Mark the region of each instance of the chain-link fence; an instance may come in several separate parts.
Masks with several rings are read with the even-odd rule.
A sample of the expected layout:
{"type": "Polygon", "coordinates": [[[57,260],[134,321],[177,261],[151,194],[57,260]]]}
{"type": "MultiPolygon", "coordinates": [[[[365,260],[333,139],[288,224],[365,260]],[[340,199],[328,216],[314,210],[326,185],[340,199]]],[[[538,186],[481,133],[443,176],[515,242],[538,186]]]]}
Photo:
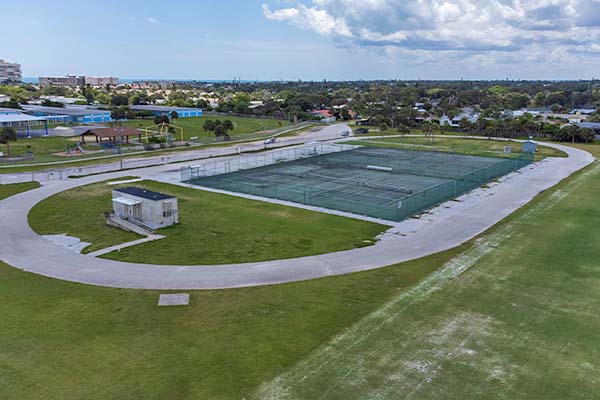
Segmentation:
{"type": "Polygon", "coordinates": [[[260,155],[250,160],[241,159],[217,162],[182,170],[182,179],[196,185],[284,200],[396,221],[402,220],[430,207],[462,194],[531,163],[531,157],[497,158],[444,153],[381,148],[353,148],[336,145],[318,145],[324,147],[318,151],[307,149],[291,149],[286,154],[282,149],[280,154],[260,155]]]}

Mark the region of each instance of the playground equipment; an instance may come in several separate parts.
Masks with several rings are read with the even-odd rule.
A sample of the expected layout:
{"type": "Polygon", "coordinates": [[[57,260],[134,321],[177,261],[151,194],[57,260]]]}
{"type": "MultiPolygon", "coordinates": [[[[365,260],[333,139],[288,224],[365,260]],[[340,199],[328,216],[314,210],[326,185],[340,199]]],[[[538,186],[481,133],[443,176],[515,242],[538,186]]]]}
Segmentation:
{"type": "Polygon", "coordinates": [[[151,135],[152,136],[166,137],[169,143],[174,141],[174,131],[179,130],[180,140],[184,142],[183,128],[167,123],[163,123],[158,124],[149,126],[142,129],[145,133],[145,139],[146,143],[149,143],[151,135]]]}
{"type": "Polygon", "coordinates": [[[80,142],[77,142],[76,144],[72,146],[70,145],[66,145],[65,148],[65,152],[66,154],[70,154],[73,152],[80,154],[84,153],[84,149],[82,147],[80,142]]]}

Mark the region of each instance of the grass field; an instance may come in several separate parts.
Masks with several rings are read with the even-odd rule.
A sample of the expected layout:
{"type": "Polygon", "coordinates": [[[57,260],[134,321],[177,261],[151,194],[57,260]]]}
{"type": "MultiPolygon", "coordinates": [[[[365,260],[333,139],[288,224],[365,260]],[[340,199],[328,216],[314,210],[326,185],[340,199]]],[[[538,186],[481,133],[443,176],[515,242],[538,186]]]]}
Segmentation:
{"type": "MultiPolygon", "coordinates": [[[[68,283],[24,273],[0,264],[0,399],[90,398],[99,399],[262,399],[271,398],[330,399],[379,398],[548,399],[590,399],[598,397],[600,318],[597,311],[600,304],[600,222],[596,204],[600,194],[600,168],[597,164],[547,192],[478,239],[456,249],[400,265],[362,273],[291,284],[247,289],[191,292],[191,305],[183,308],[156,308],[158,292],[109,289],[68,283]]],[[[600,146],[580,146],[599,154],[600,146]]]]}
{"type": "Polygon", "coordinates": [[[596,211],[596,199],[600,194],[600,166],[596,164],[574,178],[545,194],[479,239],[466,251],[409,291],[397,295],[377,310],[324,344],[301,362],[262,386],[254,398],[301,399],[338,399],[391,398],[430,399],[434,398],[467,399],[591,399],[598,395],[600,320],[597,310],[600,305],[600,250],[597,239],[600,235],[600,217],[596,211]]]}
{"type": "MultiPolygon", "coordinates": [[[[372,146],[410,149],[415,150],[422,150],[452,152],[463,154],[467,154],[483,156],[504,157],[513,157],[522,154],[522,144],[518,142],[511,142],[481,139],[463,139],[454,137],[436,136],[433,140],[425,137],[386,137],[383,139],[376,138],[351,142],[348,144],[360,144],[372,146]],[[511,154],[504,154],[504,146],[511,146],[511,154]]],[[[535,161],[540,160],[546,157],[566,157],[565,153],[559,150],[540,145],[535,156],[535,161]]]]}
{"type": "MultiPolygon", "coordinates": [[[[274,130],[291,124],[286,120],[278,120],[240,117],[231,117],[207,115],[200,117],[183,118],[172,121],[172,124],[180,127],[184,129],[184,139],[189,141],[191,137],[206,138],[213,137],[211,132],[204,132],[203,125],[206,120],[218,120],[223,121],[229,119],[234,124],[234,129],[228,133],[232,137],[254,133],[259,131],[274,130]]],[[[155,124],[152,120],[136,120],[123,122],[123,125],[135,127],[141,129],[155,124]]]]}
{"type": "Polygon", "coordinates": [[[0,185],[0,200],[28,190],[34,189],[40,186],[38,182],[26,182],[28,183],[8,184],[4,185],[0,185]]]}
{"type": "MultiPolygon", "coordinates": [[[[135,182],[135,186],[175,195],[178,199],[180,224],[159,230],[166,238],[158,241],[139,245],[108,254],[104,257],[118,260],[143,263],[189,265],[234,263],[289,258],[325,253],[373,244],[376,236],[388,228],[382,225],[295,208],[271,204],[154,182],[135,182]]],[[[137,239],[136,235],[105,225],[103,212],[111,209],[111,190],[116,186],[108,186],[105,182],[74,189],[61,193],[43,201],[33,208],[29,216],[30,224],[36,232],[46,234],[57,234],[66,233],[92,243],[85,251],[92,251],[137,239]]]]}

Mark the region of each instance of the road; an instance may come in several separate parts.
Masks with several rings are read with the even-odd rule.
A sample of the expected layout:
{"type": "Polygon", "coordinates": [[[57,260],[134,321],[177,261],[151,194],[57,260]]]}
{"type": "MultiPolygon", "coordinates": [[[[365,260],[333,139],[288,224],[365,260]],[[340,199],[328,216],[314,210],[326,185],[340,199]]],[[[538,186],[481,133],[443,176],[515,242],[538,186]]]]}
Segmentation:
{"type": "MultiPolygon", "coordinates": [[[[540,193],[593,162],[595,158],[587,152],[558,144],[548,143],[544,145],[559,149],[568,154],[569,158],[548,158],[501,179],[502,183],[488,189],[479,188],[455,201],[449,201],[436,208],[425,218],[407,220],[395,225],[373,246],[339,252],[301,258],[252,263],[211,266],[172,266],[125,263],[78,254],[52,244],[31,230],[27,220],[28,212],[35,204],[52,195],[75,187],[127,175],[123,172],[86,177],[74,180],[62,180],[48,183],[39,188],[10,197],[0,202],[0,259],[15,268],[54,278],[100,286],[143,289],[213,289],[243,287],[291,282],[374,269],[418,258],[455,247],[476,236],[524,205],[540,193]]],[[[135,172],[141,176],[156,174],[159,167],[149,167],[135,172]]]]}

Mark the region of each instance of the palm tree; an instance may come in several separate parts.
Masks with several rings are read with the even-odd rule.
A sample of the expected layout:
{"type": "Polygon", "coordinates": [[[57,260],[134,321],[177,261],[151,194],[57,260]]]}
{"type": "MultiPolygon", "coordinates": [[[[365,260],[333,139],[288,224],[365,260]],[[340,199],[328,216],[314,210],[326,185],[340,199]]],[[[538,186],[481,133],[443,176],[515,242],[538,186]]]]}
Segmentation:
{"type": "Polygon", "coordinates": [[[203,125],[203,130],[206,132],[210,132],[214,130],[215,128],[215,124],[213,120],[206,120],[203,125]]]}

